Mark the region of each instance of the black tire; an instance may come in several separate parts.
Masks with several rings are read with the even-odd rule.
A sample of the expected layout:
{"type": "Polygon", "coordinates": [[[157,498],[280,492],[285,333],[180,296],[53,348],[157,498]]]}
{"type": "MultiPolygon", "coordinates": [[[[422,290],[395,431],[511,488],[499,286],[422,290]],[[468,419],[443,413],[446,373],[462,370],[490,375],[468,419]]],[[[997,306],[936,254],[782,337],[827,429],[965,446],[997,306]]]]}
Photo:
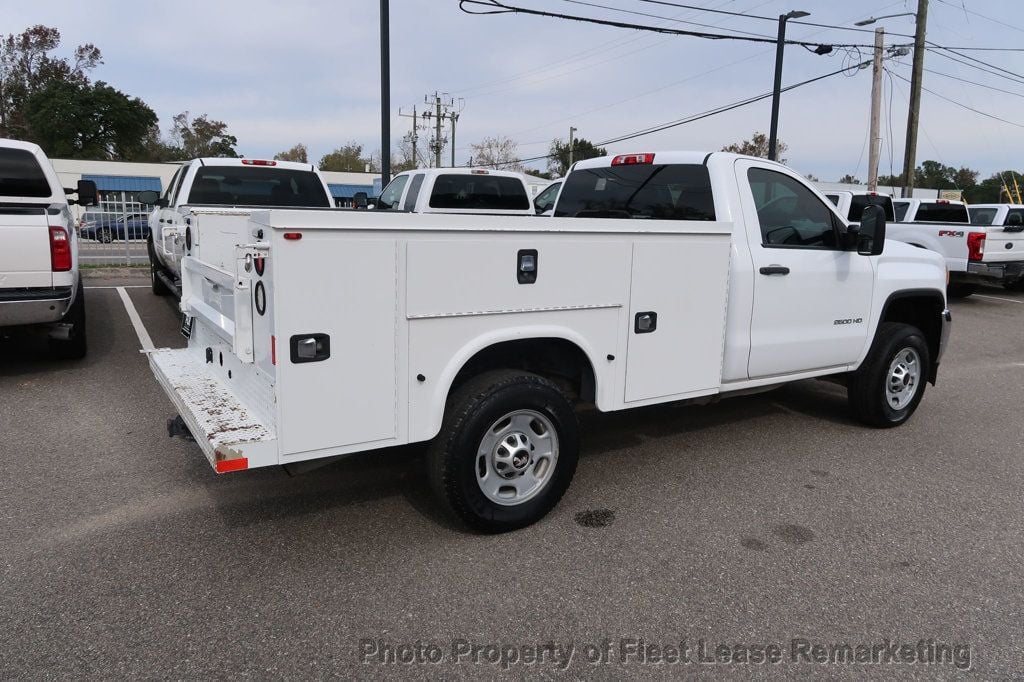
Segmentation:
{"type": "Polygon", "coordinates": [[[96,240],[102,243],[112,243],[113,239],[113,234],[110,228],[103,227],[96,230],[96,240]]]}
{"type": "Polygon", "coordinates": [[[848,400],[854,416],[860,421],[871,426],[885,428],[897,426],[908,420],[922,400],[930,373],[931,361],[928,345],[921,331],[908,324],[887,322],[880,324],[867,357],[859,369],[850,374],[848,384],[848,400]],[[892,376],[890,370],[898,355],[909,349],[914,350],[918,359],[916,389],[908,403],[899,408],[894,407],[887,392],[887,384],[892,376]]]}
{"type": "Polygon", "coordinates": [[[162,272],[162,268],[158,263],[156,257],[152,237],[147,240],[147,248],[150,264],[152,294],[159,296],[166,296],[172,293],[164,281],[158,275],[162,272]]]}
{"type": "Polygon", "coordinates": [[[67,339],[50,339],[49,343],[51,355],[56,358],[69,360],[85,358],[87,351],[85,297],[81,277],[79,279],[76,297],[62,321],[73,325],[67,339]]]}
{"type": "Polygon", "coordinates": [[[1010,282],[1005,282],[1003,286],[1006,290],[1014,292],[1024,292],[1024,278],[1023,278],[1010,282]]]}
{"type": "Polygon", "coordinates": [[[499,370],[485,373],[467,382],[449,397],[440,433],[431,444],[428,455],[429,476],[435,495],[454,516],[472,529],[487,533],[501,533],[525,527],[544,517],[559,501],[572,480],[578,460],[579,442],[577,417],[570,401],[556,385],[543,377],[519,371],[499,370]],[[506,505],[494,502],[485,495],[477,479],[477,466],[483,464],[477,453],[489,429],[504,416],[517,410],[527,410],[538,413],[553,425],[558,446],[556,459],[545,483],[530,497],[518,504],[506,505]]]}
{"type": "Polygon", "coordinates": [[[978,285],[967,283],[951,283],[947,285],[947,298],[965,298],[970,296],[977,291],[978,285]]]}

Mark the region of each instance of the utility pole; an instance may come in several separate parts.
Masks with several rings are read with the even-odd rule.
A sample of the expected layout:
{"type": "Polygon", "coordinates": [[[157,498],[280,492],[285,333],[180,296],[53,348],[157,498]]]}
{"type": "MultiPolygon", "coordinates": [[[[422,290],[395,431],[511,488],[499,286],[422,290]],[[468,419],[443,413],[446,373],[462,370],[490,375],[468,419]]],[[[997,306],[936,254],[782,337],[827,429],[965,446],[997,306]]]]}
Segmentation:
{"type": "Polygon", "coordinates": [[[882,63],[884,44],[884,29],[880,27],[875,30],[875,36],[873,66],[873,77],[871,95],[869,146],[868,191],[877,191],[878,169],[881,147],[880,120],[882,85],[882,63]]]}
{"type": "Polygon", "coordinates": [[[441,103],[441,97],[435,92],[435,102],[436,108],[435,123],[436,127],[434,148],[435,156],[435,167],[441,168],[441,154],[443,146],[441,139],[442,110],[441,103]]]}
{"type": "Polygon", "coordinates": [[[418,117],[415,104],[413,107],[412,114],[406,114],[399,110],[399,116],[403,117],[412,118],[412,129],[411,134],[412,154],[414,167],[417,167],[419,163],[417,150],[418,134],[418,117]]]}
{"type": "Polygon", "coordinates": [[[460,115],[458,112],[451,112],[449,116],[451,124],[451,167],[455,168],[456,162],[456,147],[455,143],[456,139],[456,124],[460,115]]]}
{"type": "Polygon", "coordinates": [[[568,159],[568,166],[567,170],[572,167],[574,159],[574,136],[578,129],[574,127],[570,127],[569,132],[569,141],[568,148],[569,152],[568,159]]]}
{"type": "Polygon", "coordinates": [[[382,166],[381,171],[382,188],[390,182],[390,66],[389,41],[389,0],[380,0],[380,39],[381,61],[381,156],[382,166]]]}
{"type": "Polygon", "coordinates": [[[771,116],[768,155],[769,160],[776,160],[777,154],[777,144],[778,124],[783,60],[784,54],[786,24],[787,20],[809,16],[809,13],[802,11],[791,11],[784,15],[780,15],[778,21],[778,27],[773,94],[771,116]]]}
{"type": "Polygon", "coordinates": [[[916,154],[920,107],[928,4],[928,0],[918,0],[918,6],[916,17],[915,44],[912,65],[912,77],[908,116],[906,144],[904,158],[904,186],[902,196],[906,198],[912,197],[914,185],[914,173],[916,166],[916,154]]]}

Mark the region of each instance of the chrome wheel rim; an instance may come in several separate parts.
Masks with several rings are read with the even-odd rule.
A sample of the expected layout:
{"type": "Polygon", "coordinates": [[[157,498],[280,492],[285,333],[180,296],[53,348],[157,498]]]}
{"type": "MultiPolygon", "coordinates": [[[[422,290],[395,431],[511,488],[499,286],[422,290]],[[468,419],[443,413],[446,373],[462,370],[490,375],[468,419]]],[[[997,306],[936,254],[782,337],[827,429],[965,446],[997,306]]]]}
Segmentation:
{"type": "Polygon", "coordinates": [[[557,434],[552,421],[542,414],[532,410],[518,410],[506,414],[494,422],[485,433],[479,445],[474,465],[477,482],[482,492],[489,501],[505,506],[512,506],[524,503],[539,494],[553,477],[558,458],[559,446],[557,434]]]}
{"type": "Polygon", "coordinates": [[[921,364],[919,355],[915,349],[907,347],[902,349],[895,354],[888,371],[885,388],[885,398],[889,407],[897,411],[905,409],[913,400],[917,392],[921,377],[921,364]]]}

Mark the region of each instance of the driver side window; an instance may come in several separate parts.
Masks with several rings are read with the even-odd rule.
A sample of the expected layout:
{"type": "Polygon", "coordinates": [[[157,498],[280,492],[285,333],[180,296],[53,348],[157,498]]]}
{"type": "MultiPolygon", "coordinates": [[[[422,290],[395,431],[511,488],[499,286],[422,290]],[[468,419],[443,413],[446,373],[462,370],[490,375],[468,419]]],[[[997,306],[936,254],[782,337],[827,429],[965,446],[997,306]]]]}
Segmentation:
{"type": "Polygon", "coordinates": [[[796,248],[833,249],[838,247],[833,213],[811,190],[786,174],[763,168],[750,168],[747,174],[757,213],[764,246],[772,248],[796,248]]]}

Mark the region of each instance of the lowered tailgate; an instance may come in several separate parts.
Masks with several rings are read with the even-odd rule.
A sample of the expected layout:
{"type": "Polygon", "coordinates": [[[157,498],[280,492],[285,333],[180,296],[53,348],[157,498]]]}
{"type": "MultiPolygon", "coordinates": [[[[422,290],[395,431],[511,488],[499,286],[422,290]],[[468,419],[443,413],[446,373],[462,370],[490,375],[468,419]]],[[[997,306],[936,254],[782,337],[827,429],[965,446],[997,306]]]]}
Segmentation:
{"type": "Polygon", "coordinates": [[[49,287],[53,285],[52,275],[47,212],[45,206],[8,206],[0,208],[0,288],[49,287]]]}

